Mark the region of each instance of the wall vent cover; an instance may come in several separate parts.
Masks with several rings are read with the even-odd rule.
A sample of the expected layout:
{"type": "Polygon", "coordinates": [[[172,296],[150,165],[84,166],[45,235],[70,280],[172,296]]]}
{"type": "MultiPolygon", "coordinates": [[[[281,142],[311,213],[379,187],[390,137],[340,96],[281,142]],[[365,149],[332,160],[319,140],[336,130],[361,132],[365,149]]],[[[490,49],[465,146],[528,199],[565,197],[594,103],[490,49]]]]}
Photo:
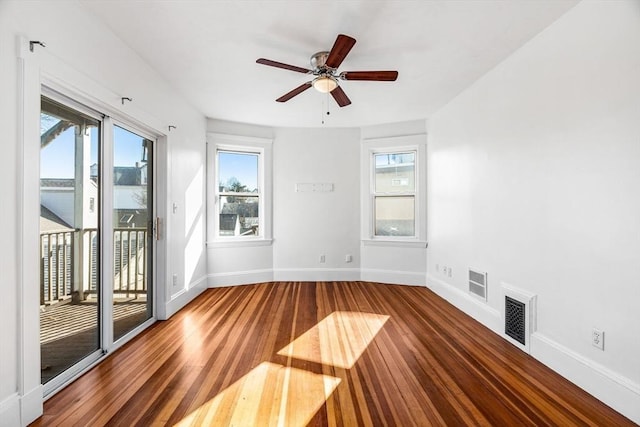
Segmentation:
{"type": "Polygon", "coordinates": [[[526,345],[525,340],[526,328],[526,310],[525,303],[516,300],[508,296],[505,296],[505,334],[509,336],[523,345],[526,345]]]}
{"type": "Polygon", "coordinates": [[[477,271],[470,268],[469,271],[469,292],[485,300],[487,299],[487,273],[477,271]]]}

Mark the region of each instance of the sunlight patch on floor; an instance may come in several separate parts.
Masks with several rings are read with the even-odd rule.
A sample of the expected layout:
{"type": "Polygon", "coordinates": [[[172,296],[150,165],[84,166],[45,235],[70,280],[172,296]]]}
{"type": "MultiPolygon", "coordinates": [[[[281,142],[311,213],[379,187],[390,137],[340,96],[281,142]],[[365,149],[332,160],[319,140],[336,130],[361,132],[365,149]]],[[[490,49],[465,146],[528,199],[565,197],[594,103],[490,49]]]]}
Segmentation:
{"type": "Polygon", "coordinates": [[[228,426],[305,426],[325,402],[340,382],[339,378],[319,374],[267,362],[263,362],[207,403],[203,405],[179,422],[177,426],[223,425],[228,426]]]}
{"type": "Polygon", "coordinates": [[[350,369],[355,363],[389,318],[389,316],[370,313],[356,312],[334,312],[328,316],[284,348],[276,354],[337,367],[350,369]]]}

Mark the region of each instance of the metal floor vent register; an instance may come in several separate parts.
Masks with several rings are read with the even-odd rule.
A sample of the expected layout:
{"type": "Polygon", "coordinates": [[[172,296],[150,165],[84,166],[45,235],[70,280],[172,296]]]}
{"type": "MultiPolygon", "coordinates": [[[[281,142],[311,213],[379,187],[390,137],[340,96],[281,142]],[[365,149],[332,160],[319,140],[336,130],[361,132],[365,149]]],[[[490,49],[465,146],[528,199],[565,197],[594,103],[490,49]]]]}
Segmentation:
{"type": "Polygon", "coordinates": [[[522,344],[526,346],[525,337],[526,329],[525,331],[526,310],[525,303],[516,300],[505,295],[505,334],[522,344]]]}

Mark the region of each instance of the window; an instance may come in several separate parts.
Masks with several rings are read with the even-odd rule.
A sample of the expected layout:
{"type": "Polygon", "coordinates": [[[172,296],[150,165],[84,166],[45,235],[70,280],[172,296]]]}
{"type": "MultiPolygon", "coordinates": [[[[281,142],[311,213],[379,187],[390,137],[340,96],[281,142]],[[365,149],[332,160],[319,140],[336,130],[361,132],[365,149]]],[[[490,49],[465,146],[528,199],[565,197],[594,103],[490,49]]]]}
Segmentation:
{"type": "Polygon", "coordinates": [[[218,192],[217,201],[219,218],[218,225],[218,237],[234,236],[260,236],[260,198],[259,173],[260,153],[254,152],[243,152],[223,150],[217,150],[217,184],[218,192]]]}
{"type": "Polygon", "coordinates": [[[416,151],[408,152],[373,153],[374,175],[374,191],[373,198],[374,236],[392,236],[415,237],[415,197],[415,167],[416,151]]]}
{"type": "Polygon", "coordinates": [[[426,240],[426,134],[362,140],[362,211],[363,216],[362,236],[364,245],[392,245],[425,247],[426,240]]]}
{"type": "Polygon", "coordinates": [[[208,245],[212,247],[247,246],[271,245],[271,169],[270,171],[272,145],[270,139],[214,133],[208,133],[208,186],[207,209],[209,213],[208,224],[208,245]]]}

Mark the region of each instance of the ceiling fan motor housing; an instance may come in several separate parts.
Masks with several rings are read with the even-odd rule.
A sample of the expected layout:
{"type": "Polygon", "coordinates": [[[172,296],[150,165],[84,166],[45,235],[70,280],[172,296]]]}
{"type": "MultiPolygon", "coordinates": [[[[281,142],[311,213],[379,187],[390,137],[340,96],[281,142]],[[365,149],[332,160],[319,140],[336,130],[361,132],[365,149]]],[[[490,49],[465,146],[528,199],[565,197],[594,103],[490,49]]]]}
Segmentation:
{"type": "Polygon", "coordinates": [[[324,71],[325,72],[333,70],[326,66],[326,61],[329,55],[329,51],[321,51],[312,55],[310,59],[310,63],[312,68],[315,72],[320,72],[324,71]]]}

